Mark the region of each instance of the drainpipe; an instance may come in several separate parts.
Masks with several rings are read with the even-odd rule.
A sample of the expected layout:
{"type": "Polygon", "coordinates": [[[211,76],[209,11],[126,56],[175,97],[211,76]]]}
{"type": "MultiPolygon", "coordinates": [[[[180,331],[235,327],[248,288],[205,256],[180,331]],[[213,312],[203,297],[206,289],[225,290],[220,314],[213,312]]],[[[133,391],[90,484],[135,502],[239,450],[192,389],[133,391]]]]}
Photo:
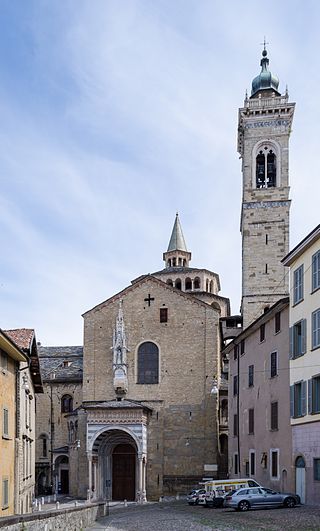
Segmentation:
{"type": "Polygon", "coordinates": [[[240,444],[240,349],[240,345],[238,346],[237,359],[237,378],[238,382],[237,389],[237,434],[238,432],[237,440],[238,462],[238,471],[240,478],[241,476],[241,465],[240,444]]]}

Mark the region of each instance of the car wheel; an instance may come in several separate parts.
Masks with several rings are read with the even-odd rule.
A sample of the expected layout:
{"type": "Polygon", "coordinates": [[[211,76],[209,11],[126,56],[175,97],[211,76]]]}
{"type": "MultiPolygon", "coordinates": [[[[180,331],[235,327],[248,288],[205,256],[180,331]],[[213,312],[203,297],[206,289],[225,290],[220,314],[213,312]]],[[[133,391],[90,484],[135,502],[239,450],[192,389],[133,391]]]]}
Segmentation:
{"type": "Polygon", "coordinates": [[[248,501],[242,500],[238,505],[238,509],[241,511],[248,511],[250,509],[250,505],[248,501]]]}
{"type": "Polygon", "coordinates": [[[296,502],[293,497],[289,497],[285,499],[284,503],[285,507],[289,508],[293,508],[296,504],[296,502]]]}

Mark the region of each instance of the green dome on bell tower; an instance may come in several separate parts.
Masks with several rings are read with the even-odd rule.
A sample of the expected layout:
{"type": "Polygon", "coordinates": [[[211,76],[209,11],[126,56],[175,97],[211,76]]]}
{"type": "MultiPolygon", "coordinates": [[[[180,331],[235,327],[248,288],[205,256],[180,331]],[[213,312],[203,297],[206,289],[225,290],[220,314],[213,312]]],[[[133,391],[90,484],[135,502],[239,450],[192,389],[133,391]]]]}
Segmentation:
{"type": "Polygon", "coordinates": [[[281,95],[278,91],[279,81],[278,77],[272,74],[269,69],[269,60],[267,56],[267,51],[265,47],[262,53],[262,58],[260,63],[261,67],[261,71],[259,75],[254,78],[252,82],[251,98],[256,96],[260,91],[270,91],[268,90],[274,91],[277,95],[281,95]]]}

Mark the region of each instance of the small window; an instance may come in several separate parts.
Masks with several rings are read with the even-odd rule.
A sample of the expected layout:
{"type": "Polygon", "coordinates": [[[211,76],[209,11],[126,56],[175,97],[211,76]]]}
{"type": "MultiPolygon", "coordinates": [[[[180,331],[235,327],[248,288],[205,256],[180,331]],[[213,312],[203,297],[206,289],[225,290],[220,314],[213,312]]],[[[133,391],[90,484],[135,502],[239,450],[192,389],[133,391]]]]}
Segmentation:
{"type": "Polygon", "coordinates": [[[249,426],[248,433],[250,434],[254,434],[254,409],[252,408],[251,407],[248,411],[248,428],[249,426]]]}
{"type": "Polygon", "coordinates": [[[237,437],[238,435],[238,415],[236,414],[234,414],[233,419],[233,433],[234,437],[237,437]]]}
{"type": "Polygon", "coordinates": [[[71,395],[64,395],[61,400],[61,412],[63,413],[67,413],[72,412],[73,408],[73,399],[71,395]]]}
{"type": "Polygon", "coordinates": [[[276,376],[277,376],[278,372],[277,353],[278,352],[272,352],[271,355],[271,360],[270,377],[272,378],[276,376]]]}
{"type": "Polygon", "coordinates": [[[314,480],[316,481],[320,481],[320,458],[314,458],[313,462],[314,480]]]}
{"type": "Polygon", "coordinates": [[[262,324],[260,327],[260,342],[263,342],[265,339],[265,324],[262,324]]]}
{"type": "Polygon", "coordinates": [[[281,312],[277,312],[275,315],[275,333],[276,333],[280,332],[281,328],[281,312]]]}
{"type": "Polygon", "coordinates": [[[255,453],[254,451],[250,451],[250,476],[256,475],[255,474],[255,453]]]}
{"type": "Polygon", "coordinates": [[[248,368],[248,385],[249,387],[253,387],[254,385],[254,365],[250,365],[248,368]]]}
{"type": "Polygon", "coordinates": [[[271,405],[271,430],[278,430],[278,402],[272,402],[271,405]]]}
{"type": "Polygon", "coordinates": [[[3,408],[3,429],[2,431],[3,437],[8,438],[9,436],[9,411],[7,408],[3,408]]]}
{"type": "Polygon", "coordinates": [[[168,319],[168,309],[166,308],[160,308],[160,323],[167,323],[168,319]]]}
{"type": "Polygon", "coordinates": [[[238,393],[238,375],[235,375],[233,378],[233,394],[235,397],[238,393]]]}
{"type": "Polygon", "coordinates": [[[4,509],[8,507],[9,505],[9,479],[7,478],[3,478],[2,483],[2,509],[4,509]]]}
{"type": "Polygon", "coordinates": [[[278,450],[271,450],[271,477],[274,478],[278,478],[278,462],[279,454],[278,450]]]}
{"type": "Polygon", "coordinates": [[[312,349],[316,348],[320,346],[320,309],[318,309],[312,313],[312,349]]]}
{"type": "Polygon", "coordinates": [[[238,356],[238,345],[235,345],[234,348],[234,360],[237,360],[238,356]]]}
{"type": "Polygon", "coordinates": [[[243,340],[245,339],[241,340],[240,347],[240,354],[243,355],[244,355],[245,351],[245,340],[243,340]]]}
{"type": "Polygon", "coordinates": [[[47,437],[46,435],[42,435],[39,437],[41,444],[41,451],[42,457],[47,457],[48,453],[47,442],[47,437]]]}
{"type": "Polygon", "coordinates": [[[0,360],[1,368],[5,370],[8,370],[8,356],[1,348],[0,351],[0,360]]]}
{"type": "Polygon", "coordinates": [[[312,291],[314,291],[320,288],[320,250],[312,256],[312,291]]]}
{"type": "Polygon", "coordinates": [[[296,304],[303,300],[303,292],[304,288],[303,283],[304,268],[303,263],[299,268],[294,271],[293,280],[293,300],[294,304],[296,304]]]}
{"type": "Polygon", "coordinates": [[[239,465],[238,454],[236,454],[238,453],[234,454],[234,474],[238,474],[239,470],[239,465]]]}

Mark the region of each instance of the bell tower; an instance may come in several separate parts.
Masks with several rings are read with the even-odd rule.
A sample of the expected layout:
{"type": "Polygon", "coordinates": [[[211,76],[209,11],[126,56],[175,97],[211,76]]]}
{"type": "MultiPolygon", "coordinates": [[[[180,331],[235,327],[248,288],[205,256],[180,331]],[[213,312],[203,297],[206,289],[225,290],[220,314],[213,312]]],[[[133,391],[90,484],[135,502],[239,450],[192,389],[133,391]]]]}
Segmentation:
{"type": "Polygon", "coordinates": [[[238,151],[242,160],[242,175],[243,179],[242,192],[241,232],[242,236],[242,295],[241,310],[243,317],[243,326],[246,327],[268,307],[284,296],[288,295],[288,279],[281,259],[289,252],[289,212],[290,208],[289,191],[289,140],[294,112],[295,103],[289,103],[288,90],[282,96],[278,90],[279,79],[270,72],[267,52],[265,45],[262,54],[260,74],[253,79],[251,97],[246,96],[243,107],[239,109],[238,130],[238,151]]]}

